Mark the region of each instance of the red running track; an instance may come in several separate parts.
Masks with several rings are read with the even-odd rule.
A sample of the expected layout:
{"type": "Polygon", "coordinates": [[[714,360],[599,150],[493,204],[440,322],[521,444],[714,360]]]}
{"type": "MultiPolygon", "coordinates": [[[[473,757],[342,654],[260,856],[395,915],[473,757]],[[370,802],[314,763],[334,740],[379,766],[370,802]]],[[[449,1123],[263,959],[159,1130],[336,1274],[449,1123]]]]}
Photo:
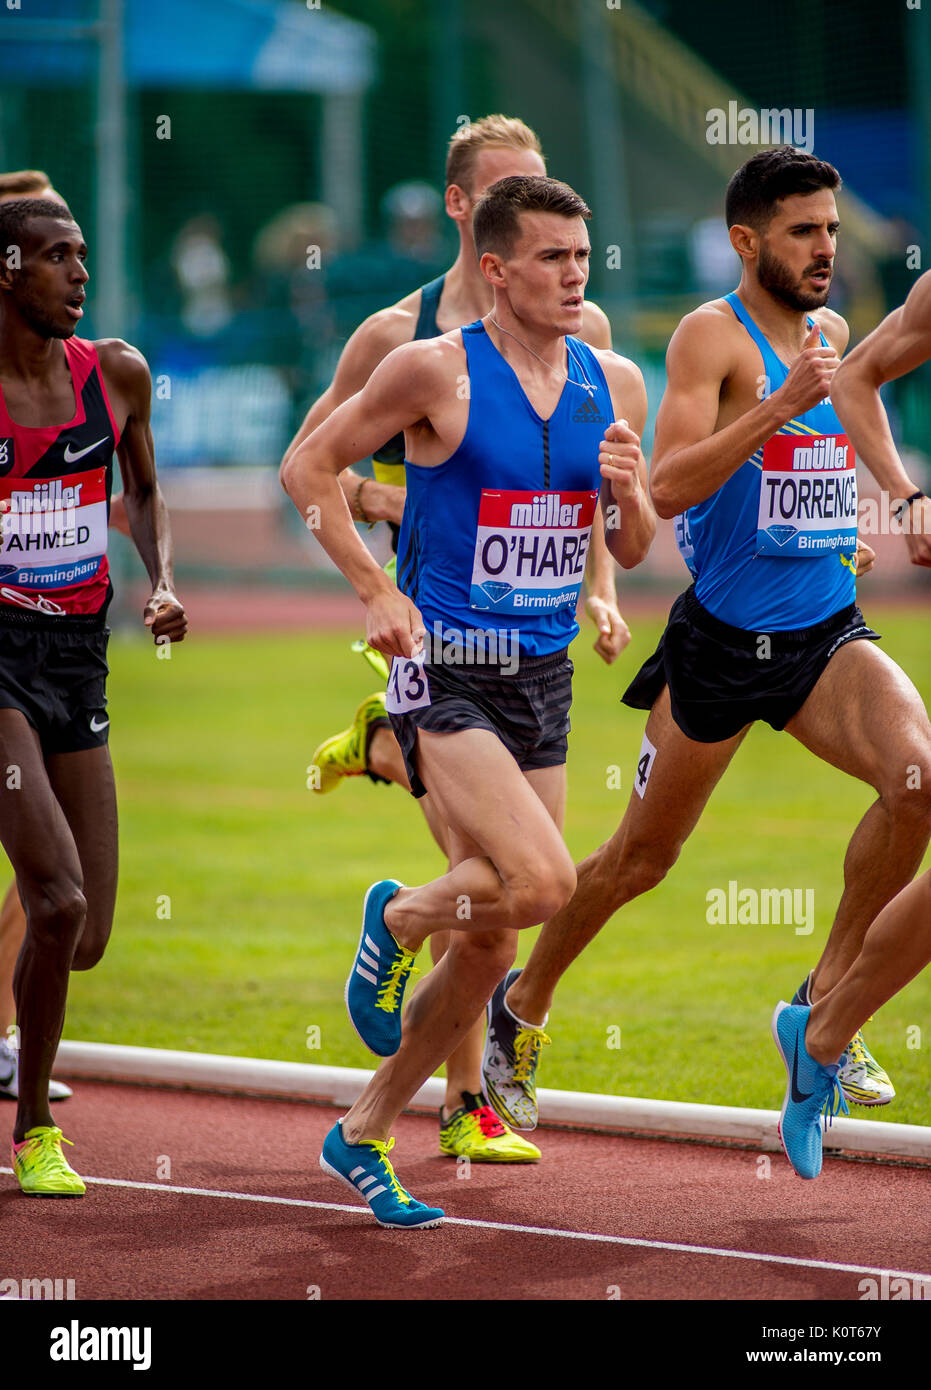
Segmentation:
{"type": "Polygon", "coordinates": [[[318,1289],[321,1299],[494,1300],[862,1300],[861,1282],[879,1268],[910,1276],[931,1273],[928,1234],[929,1169],[827,1159],[821,1179],[807,1183],[793,1176],[784,1157],[705,1145],[544,1129],[538,1136],[544,1159],[537,1165],[472,1165],[468,1177],[437,1149],[437,1124],[431,1118],[403,1116],[397,1126],[396,1165],[401,1179],[421,1200],[444,1207],[450,1220],[440,1228],[419,1232],[383,1231],[343,1186],[321,1174],[316,1157],[337,1111],[305,1104],[79,1081],[75,1098],[57,1108],[56,1119],[76,1146],[68,1156],[90,1184],[80,1200],[26,1200],[8,1169],[0,1176],[0,1274],[5,1278],[72,1278],[77,1299],[208,1300],[305,1300],[318,1289]]]}

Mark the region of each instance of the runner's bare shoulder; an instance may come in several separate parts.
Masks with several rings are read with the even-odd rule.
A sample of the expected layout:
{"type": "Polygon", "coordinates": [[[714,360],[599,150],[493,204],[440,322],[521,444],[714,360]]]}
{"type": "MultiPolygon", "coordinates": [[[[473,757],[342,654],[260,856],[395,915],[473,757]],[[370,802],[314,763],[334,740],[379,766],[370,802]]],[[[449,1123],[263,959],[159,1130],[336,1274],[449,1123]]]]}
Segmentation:
{"type": "Polygon", "coordinates": [[[142,353],[135,347],[119,338],[97,339],[94,344],[100,364],[107,375],[120,385],[124,387],[140,384],[149,378],[149,367],[142,353]]]}
{"type": "MultiPolygon", "coordinates": [[[[592,349],[602,367],[611,395],[616,418],[637,417],[641,409],[645,417],[646,409],[646,389],[641,369],[632,360],[609,349],[592,349]]],[[[632,428],[637,427],[631,418],[632,428]]]]}
{"type": "Polygon", "coordinates": [[[355,331],[353,337],[364,342],[374,350],[379,350],[382,357],[397,347],[413,340],[420,311],[421,291],[417,289],[404,297],[395,304],[377,311],[368,317],[355,331]]]}
{"type": "Polygon", "coordinates": [[[839,356],[845,351],[849,341],[850,331],[846,320],[840,315],[826,306],[811,311],[811,316],[818,324],[824,336],[839,356]]]}
{"type": "Polygon", "coordinates": [[[602,350],[610,348],[612,340],[612,331],[610,321],[604,311],[593,301],[586,299],[583,303],[583,322],[581,331],[578,336],[595,350],[602,350]]]}
{"type": "Polygon", "coordinates": [[[152,384],[149,366],[144,356],[138,349],[120,338],[96,340],[94,344],[106,387],[110,396],[112,407],[123,429],[123,407],[129,416],[143,420],[148,420],[151,403],[152,384]]]}
{"type": "Polygon", "coordinates": [[[753,342],[725,299],[721,298],[704,303],[683,317],[673,334],[667,349],[667,372],[675,372],[681,370],[702,380],[717,379],[723,383],[739,369],[742,357],[748,345],[752,348],[753,342]]]}
{"type": "Polygon", "coordinates": [[[437,337],[404,342],[388,353],[379,369],[380,386],[384,387],[394,384],[409,398],[414,397],[426,403],[432,403],[449,391],[460,393],[467,382],[465,349],[462,344],[461,330],[457,328],[437,337]]]}

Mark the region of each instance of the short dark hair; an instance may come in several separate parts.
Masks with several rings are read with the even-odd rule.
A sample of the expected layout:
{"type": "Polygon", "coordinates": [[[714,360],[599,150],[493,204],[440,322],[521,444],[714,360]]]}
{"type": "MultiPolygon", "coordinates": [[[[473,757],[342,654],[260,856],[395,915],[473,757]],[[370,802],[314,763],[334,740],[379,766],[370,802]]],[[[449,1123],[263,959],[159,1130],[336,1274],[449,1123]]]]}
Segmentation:
{"type": "Polygon", "coordinates": [[[835,191],[841,187],[841,177],[835,167],[790,145],[759,152],[737,170],[728,184],[725,201],[725,215],[728,228],[736,224],[747,225],[758,231],[765,231],[781,200],[792,195],[813,193],[825,188],[835,191]]]}
{"type": "Polygon", "coordinates": [[[24,230],[31,221],[41,218],[49,218],[77,225],[72,215],[65,205],[51,199],[35,198],[21,198],[0,204],[0,255],[5,257],[8,246],[21,244],[24,230]]]}
{"type": "Polygon", "coordinates": [[[504,178],[491,185],[477,202],[473,220],[473,234],[478,256],[490,251],[503,256],[509,256],[520,233],[519,217],[522,212],[551,212],[570,218],[576,217],[591,218],[591,212],[584,200],[565,183],[545,176],[514,175],[504,178]]]}

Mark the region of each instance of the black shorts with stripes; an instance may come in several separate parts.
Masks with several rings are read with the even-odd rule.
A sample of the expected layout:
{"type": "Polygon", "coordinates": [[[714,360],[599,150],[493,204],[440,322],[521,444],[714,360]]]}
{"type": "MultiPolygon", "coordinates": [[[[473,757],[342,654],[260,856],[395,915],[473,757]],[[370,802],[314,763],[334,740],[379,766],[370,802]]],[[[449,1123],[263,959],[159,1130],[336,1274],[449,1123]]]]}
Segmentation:
{"type": "Polygon", "coordinates": [[[512,673],[499,665],[465,665],[426,661],[424,667],[430,704],[390,716],[392,727],[402,751],[413,794],[419,798],[429,791],[419,776],[416,752],[418,730],[446,734],[472,728],[487,729],[499,738],[523,772],[565,764],[574,666],[565,649],[545,656],[521,657],[518,669],[512,673]]]}
{"type": "Polygon", "coordinates": [[[851,640],[879,640],[879,634],[865,624],[860,608],[853,604],[820,623],[800,630],[765,633],[737,628],[714,617],[696,599],[693,586],[675,599],[661,642],[622,696],[623,703],[634,708],[650,710],[666,684],[669,688],[672,719],[693,742],[712,743],[729,739],[755,720],[762,720],[781,731],[805,702],[834,653],[851,640]]]}

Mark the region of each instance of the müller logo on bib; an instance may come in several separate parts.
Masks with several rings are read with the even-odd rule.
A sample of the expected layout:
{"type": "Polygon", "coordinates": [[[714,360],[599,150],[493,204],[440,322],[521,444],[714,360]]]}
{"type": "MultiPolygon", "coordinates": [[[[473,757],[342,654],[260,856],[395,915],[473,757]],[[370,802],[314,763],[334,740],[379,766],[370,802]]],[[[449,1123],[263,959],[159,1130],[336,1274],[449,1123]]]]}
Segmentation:
{"type": "Polygon", "coordinates": [[[470,593],[471,609],[514,614],[553,610],[577,603],[598,496],[598,492],[493,491],[485,488],[481,494],[470,593]]]}
{"type": "Polygon", "coordinates": [[[782,557],[811,558],[835,551],[855,549],[857,529],[857,488],[854,451],[845,435],[806,436],[779,433],[764,444],[760,486],[757,540],[760,554],[782,557]]]}

